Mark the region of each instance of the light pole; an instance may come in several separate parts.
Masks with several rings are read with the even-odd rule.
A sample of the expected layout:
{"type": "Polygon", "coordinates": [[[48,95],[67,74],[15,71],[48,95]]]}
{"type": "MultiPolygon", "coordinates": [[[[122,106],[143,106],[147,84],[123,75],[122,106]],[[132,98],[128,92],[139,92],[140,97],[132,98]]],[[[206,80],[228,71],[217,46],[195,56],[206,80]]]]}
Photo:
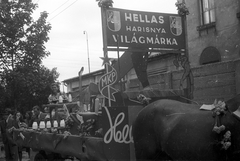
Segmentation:
{"type": "Polygon", "coordinates": [[[89,52],[88,40],[88,36],[87,31],[82,32],[85,34],[86,34],[87,48],[88,60],[88,64],[89,74],[90,72],[90,65],[89,52]]]}

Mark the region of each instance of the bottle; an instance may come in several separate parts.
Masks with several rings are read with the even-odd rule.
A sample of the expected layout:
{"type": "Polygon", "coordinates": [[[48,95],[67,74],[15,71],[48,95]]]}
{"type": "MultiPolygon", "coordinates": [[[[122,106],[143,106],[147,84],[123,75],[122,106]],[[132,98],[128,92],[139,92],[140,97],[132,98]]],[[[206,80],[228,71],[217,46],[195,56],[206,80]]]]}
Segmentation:
{"type": "Polygon", "coordinates": [[[51,127],[51,122],[49,121],[47,121],[46,126],[49,130],[51,127]]]}
{"type": "Polygon", "coordinates": [[[54,119],[53,127],[56,128],[58,127],[58,122],[55,120],[54,119]]]}
{"type": "Polygon", "coordinates": [[[87,110],[87,105],[85,103],[83,106],[84,108],[84,112],[88,111],[87,110]]]}
{"type": "Polygon", "coordinates": [[[60,121],[60,127],[65,127],[65,120],[64,119],[60,121]]]}
{"type": "Polygon", "coordinates": [[[68,102],[72,102],[72,97],[70,93],[68,96],[68,102]]]}
{"type": "Polygon", "coordinates": [[[90,112],[91,111],[91,107],[89,103],[88,106],[88,110],[86,110],[90,112]]]}
{"type": "Polygon", "coordinates": [[[102,109],[102,105],[100,101],[99,106],[99,111],[103,110],[102,109]]]}
{"type": "Polygon", "coordinates": [[[59,96],[59,103],[63,103],[63,97],[61,96],[59,96]]]}
{"type": "Polygon", "coordinates": [[[38,129],[38,125],[37,122],[33,122],[32,127],[32,129],[37,130],[38,129]]]}
{"type": "Polygon", "coordinates": [[[39,125],[40,130],[41,129],[44,129],[45,127],[45,122],[43,121],[41,121],[39,125]]]}
{"type": "Polygon", "coordinates": [[[95,109],[94,109],[96,114],[98,114],[99,106],[99,98],[96,98],[95,101],[95,109]]]}

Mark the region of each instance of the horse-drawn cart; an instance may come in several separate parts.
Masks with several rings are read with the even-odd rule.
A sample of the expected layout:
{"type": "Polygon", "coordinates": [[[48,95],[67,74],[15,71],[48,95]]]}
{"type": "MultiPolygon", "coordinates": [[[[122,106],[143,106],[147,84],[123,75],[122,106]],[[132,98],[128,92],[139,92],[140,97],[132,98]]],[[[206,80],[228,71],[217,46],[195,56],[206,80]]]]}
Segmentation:
{"type": "Polygon", "coordinates": [[[76,135],[70,135],[66,136],[63,134],[48,133],[40,132],[30,129],[27,129],[23,130],[15,130],[14,133],[14,138],[18,146],[20,146],[29,147],[38,152],[34,157],[34,160],[63,160],[69,158],[75,158],[73,157],[83,160],[107,160],[106,156],[104,155],[103,148],[103,140],[102,138],[94,137],[83,137],[76,135]]]}
{"type": "Polygon", "coordinates": [[[46,126],[41,129],[39,125],[37,129],[31,128],[26,128],[14,130],[13,137],[18,146],[26,147],[30,147],[37,155],[33,156],[34,160],[63,160],[67,158],[77,158],[83,160],[106,160],[103,150],[103,139],[101,136],[101,132],[98,133],[101,121],[99,119],[101,115],[101,112],[96,113],[94,112],[83,112],[79,110],[79,105],[76,101],[75,103],[54,104],[46,105],[42,107],[47,107],[51,110],[49,110],[50,118],[38,122],[38,126],[41,122],[45,122],[45,126],[49,120],[52,123],[50,128],[46,126]],[[61,127],[60,122],[64,119],[65,121],[66,127],[61,127]],[[58,121],[58,127],[54,127],[54,121],[58,121]],[[54,118],[51,114],[54,109],[54,118]]]}

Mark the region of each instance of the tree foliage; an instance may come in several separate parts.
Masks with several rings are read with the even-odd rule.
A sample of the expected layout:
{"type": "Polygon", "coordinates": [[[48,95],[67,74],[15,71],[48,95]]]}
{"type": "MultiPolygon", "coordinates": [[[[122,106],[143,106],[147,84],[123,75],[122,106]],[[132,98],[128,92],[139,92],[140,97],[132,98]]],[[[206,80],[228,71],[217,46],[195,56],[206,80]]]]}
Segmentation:
{"type": "Polygon", "coordinates": [[[0,3],[0,73],[1,79],[0,77],[1,84],[0,91],[2,94],[1,96],[0,107],[14,107],[21,111],[29,109],[34,105],[39,104],[39,105],[47,102],[47,97],[50,92],[49,84],[53,83],[58,78],[59,74],[55,68],[51,70],[48,69],[42,65],[42,60],[51,54],[46,49],[44,45],[49,39],[48,34],[51,29],[51,25],[45,21],[47,20],[48,12],[42,12],[37,20],[33,19],[32,15],[37,6],[30,0],[5,0],[0,3]]]}

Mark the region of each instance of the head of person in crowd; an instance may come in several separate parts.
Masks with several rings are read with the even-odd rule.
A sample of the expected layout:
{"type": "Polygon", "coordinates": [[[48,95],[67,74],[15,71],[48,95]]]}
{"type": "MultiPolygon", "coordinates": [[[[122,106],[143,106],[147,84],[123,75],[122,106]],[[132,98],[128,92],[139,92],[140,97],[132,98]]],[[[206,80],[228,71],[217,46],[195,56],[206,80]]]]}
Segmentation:
{"type": "Polygon", "coordinates": [[[13,114],[13,111],[9,108],[7,108],[5,109],[4,120],[6,120],[7,123],[9,119],[12,118],[13,114]]]}
{"type": "Polygon", "coordinates": [[[41,108],[37,105],[33,107],[33,115],[36,117],[38,117],[41,112],[40,109],[41,108]]]}
{"type": "Polygon", "coordinates": [[[27,120],[31,119],[33,114],[32,111],[28,111],[25,113],[25,117],[27,120]]]}
{"type": "Polygon", "coordinates": [[[57,95],[55,94],[60,93],[60,89],[58,83],[52,83],[51,86],[51,90],[53,95],[57,95]]]}
{"type": "Polygon", "coordinates": [[[13,117],[16,121],[20,121],[21,117],[21,113],[19,111],[15,111],[13,117]]]}
{"type": "Polygon", "coordinates": [[[13,126],[16,128],[23,128],[28,126],[26,125],[28,124],[24,123],[23,117],[21,113],[22,112],[16,111],[15,111],[13,115],[13,122],[16,122],[12,124],[14,125],[13,126]]]}
{"type": "Polygon", "coordinates": [[[70,116],[69,111],[66,105],[64,103],[62,108],[58,108],[57,110],[58,114],[58,117],[61,119],[66,119],[70,116]]]}
{"type": "Polygon", "coordinates": [[[45,106],[47,107],[44,107],[44,113],[49,113],[49,107],[45,106]]]}
{"type": "Polygon", "coordinates": [[[33,107],[33,111],[34,115],[33,113],[33,119],[31,120],[39,122],[45,120],[45,118],[47,114],[42,112],[40,109],[40,107],[36,105],[36,106],[33,107]]]}
{"type": "Polygon", "coordinates": [[[3,113],[1,118],[1,122],[3,120],[6,120],[8,116],[6,113],[3,113]]]}
{"type": "Polygon", "coordinates": [[[14,112],[13,111],[11,108],[6,108],[5,110],[5,114],[8,115],[13,115],[14,112]]]}
{"type": "Polygon", "coordinates": [[[34,120],[33,116],[33,112],[31,111],[27,111],[25,114],[25,122],[28,126],[29,127],[30,127],[32,126],[33,118],[34,120]]]}

